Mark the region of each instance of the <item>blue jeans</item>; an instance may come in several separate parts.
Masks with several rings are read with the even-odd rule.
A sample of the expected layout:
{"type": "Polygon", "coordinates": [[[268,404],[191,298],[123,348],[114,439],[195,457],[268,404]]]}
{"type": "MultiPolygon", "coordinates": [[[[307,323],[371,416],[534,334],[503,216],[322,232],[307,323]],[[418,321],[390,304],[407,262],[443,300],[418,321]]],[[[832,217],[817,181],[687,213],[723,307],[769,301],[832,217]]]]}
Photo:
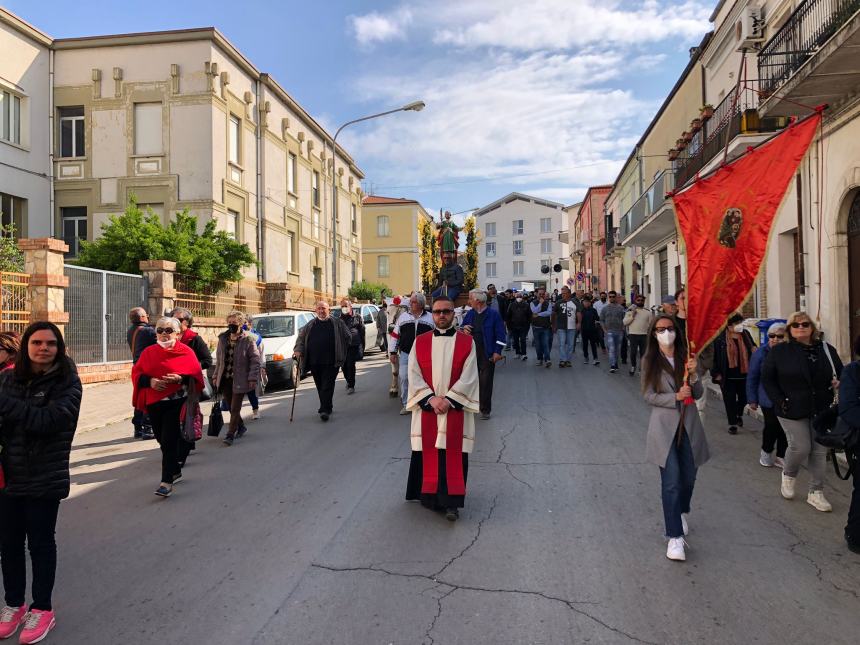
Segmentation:
{"type": "Polygon", "coordinates": [[[690,505],[695,483],[697,471],[694,461],[690,441],[686,432],[682,432],[681,442],[679,447],[677,437],[673,439],[666,462],[665,466],[661,468],[662,502],[665,524],[666,536],[670,538],[683,537],[681,514],[690,513],[690,505]]]}
{"type": "Polygon", "coordinates": [[[621,348],[621,344],[623,340],[623,331],[606,331],[605,333],[610,365],[612,367],[617,368],[618,364],[618,354],[621,348]]]}
{"type": "Polygon", "coordinates": [[[573,352],[575,348],[576,330],[574,329],[558,329],[559,343],[559,361],[568,362],[571,360],[573,352]]]}
{"type": "Polygon", "coordinates": [[[551,349],[550,340],[552,336],[552,331],[550,328],[534,327],[532,329],[538,361],[550,361],[550,351],[551,349]]]}

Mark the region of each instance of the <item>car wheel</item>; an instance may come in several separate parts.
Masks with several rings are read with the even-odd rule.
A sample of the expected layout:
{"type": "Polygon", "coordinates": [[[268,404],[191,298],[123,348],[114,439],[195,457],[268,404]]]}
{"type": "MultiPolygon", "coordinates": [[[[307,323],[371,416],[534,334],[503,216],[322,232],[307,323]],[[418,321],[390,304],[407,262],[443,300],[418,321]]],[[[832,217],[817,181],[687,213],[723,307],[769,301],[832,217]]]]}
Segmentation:
{"type": "Polygon", "coordinates": [[[300,377],[297,363],[294,361],[291,368],[290,374],[287,381],[287,389],[296,389],[298,386],[300,381],[300,377]]]}

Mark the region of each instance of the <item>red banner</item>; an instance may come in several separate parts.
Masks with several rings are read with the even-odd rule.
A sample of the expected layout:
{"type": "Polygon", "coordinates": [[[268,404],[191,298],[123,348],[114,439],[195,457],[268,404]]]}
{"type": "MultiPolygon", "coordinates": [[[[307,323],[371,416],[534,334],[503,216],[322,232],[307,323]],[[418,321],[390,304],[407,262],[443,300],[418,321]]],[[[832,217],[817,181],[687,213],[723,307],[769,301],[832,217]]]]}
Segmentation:
{"type": "Polygon", "coordinates": [[[687,262],[687,337],[692,352],[697,353],[718,334],[730,315],[740,307],[751,292],[765,256],[773,220],[790,182],[821,121],[821,115],[817,114],[792,125],[775,137],[709,176],[697,181],[688,189],[673,196],[680,232],[685,242],[687,262]]]}

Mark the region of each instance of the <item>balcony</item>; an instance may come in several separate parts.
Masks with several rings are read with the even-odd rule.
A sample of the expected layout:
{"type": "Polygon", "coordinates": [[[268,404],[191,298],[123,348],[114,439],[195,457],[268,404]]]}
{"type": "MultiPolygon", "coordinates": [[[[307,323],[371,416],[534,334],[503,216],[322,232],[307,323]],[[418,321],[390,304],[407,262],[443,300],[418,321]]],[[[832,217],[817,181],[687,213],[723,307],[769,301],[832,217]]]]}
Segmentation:
{"type": "Polygon", "coordinates": [[[649,247],[664,239],[673,233],[675,229],[675,217],[671,202],[666,197],[666,193],[674,189],[674,175],[671,171],[667,170],[660,173],[654,181],[620,220],[619,230],[620,240],[623,246],[640,246],[649,247]]]}
{"type": "Polygon", "coordinates": [[[558,240],[563,244],[568,244],[569,242],[569,232],[567,231],[560,231],[558,234],[558,240]]]}
{"type": "Polygon", "coordinates": [[[857,62],[860,51],[860,0],[803,0],[787,21],[758,54],[758,67],[762,93],[762,103],[759,109],[762,116],[807,115],[810,111],[797,103],[813,107],[822,104],[836,106],[856,94],[860,87],[860,67],[857,62]]]}

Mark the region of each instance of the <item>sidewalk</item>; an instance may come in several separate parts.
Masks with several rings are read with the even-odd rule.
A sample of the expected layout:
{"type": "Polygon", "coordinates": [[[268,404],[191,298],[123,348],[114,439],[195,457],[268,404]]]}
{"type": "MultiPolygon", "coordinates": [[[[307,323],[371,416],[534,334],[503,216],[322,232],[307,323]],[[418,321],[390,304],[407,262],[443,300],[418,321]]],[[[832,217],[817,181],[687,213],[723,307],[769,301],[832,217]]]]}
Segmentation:
{"type": "Polygon", "coordinates": [[[77,432],[81,433],[100,428],[118,422],[131,419],[132,415],[132,389],[131,380],[123,381],[83,385],[83,396],[77,432]]]}

